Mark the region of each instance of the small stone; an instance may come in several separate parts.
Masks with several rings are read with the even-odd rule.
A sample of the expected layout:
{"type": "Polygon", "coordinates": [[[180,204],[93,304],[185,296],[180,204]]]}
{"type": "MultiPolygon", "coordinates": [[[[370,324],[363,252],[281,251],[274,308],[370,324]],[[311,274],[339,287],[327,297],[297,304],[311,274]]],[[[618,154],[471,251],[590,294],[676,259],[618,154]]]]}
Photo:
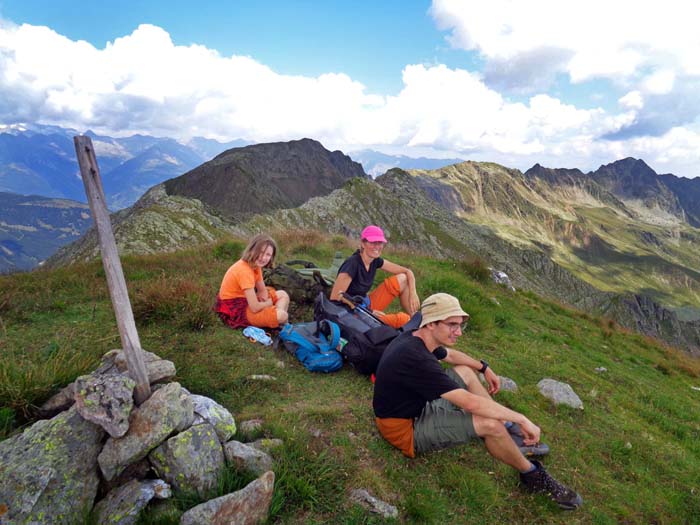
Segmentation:
{"type": "Polygon", "coordinates": [[[599,373],[603,373],[608,371],[607,368],[603,367],[597,367],[596,366],[595,371],[599,373]]]}
{"type": "Polygon", "coordinates": [[[257,431],[261,429],[263,424],[263,419],[255,419],[247,420],[240,423],[240,428],[241,432],[246,433],[251,433],[257,431]]]}
{"type": "Polygon", "coordinates": [[[273,461],[269,454],[250,445],[235,441],[230,441],[224,445],[224,452],[227,462],[237,468],[245,470],[259,475],[272,469],[273,461]]]}
{"type": "Polygon", "coordinates": [[[264,374],[256,374],[249,376],[249,379],[253,380],[270,381],[275,381],[278,379],[275,377],[270,375],[264,374]]]}
{"type": "Polygon", "coordinates": [[[632,449],[632,444],[630,442],[626,442],[625,444],[625,448],[628,449],[632,449]]]}
{"type": "Polygon", "coordinates": [[[501,384],[501,391],[516,392],[518,391],[518,386],[515,381],[505,376],[500,376],[501,384]]]}
{"type": "Polygon", "coordinates": [[[396,507],[380,500],[373,496],[365,489],[354,489],[351,494],[350,499],[370,511],[379,515],[384,518],[398,518],[398,511],[396,507]]]}
{"type": "Polygon", "coordinates": [[[268,453],[283,446],[284,443],[283,440],[276,438],[262,438],[247,444],[261,451],[268,453]]]}
{"type": "Polygon", "coordinates": [[[570,385],[549,378],[545,378],[540,381],[537,386],[541,394],[549,399],[555,404],[564,404],[576,409],[584,410],[582,401],[574,391],[570,385]]]}

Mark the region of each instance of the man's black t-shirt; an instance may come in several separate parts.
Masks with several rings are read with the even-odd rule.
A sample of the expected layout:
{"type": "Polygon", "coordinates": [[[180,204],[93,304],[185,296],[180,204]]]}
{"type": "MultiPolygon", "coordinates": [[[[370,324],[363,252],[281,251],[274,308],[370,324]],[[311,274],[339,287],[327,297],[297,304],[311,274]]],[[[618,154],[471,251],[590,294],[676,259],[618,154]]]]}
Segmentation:
{"type": "Polygon", "coordinates": [[[350,276],[352,280],[348,288],[345,293],[351,296],[359,295],[366,296],[372,286],[377,269],[383,267],[384,260],[380,257],[371,262],[369,271],[366,269],[359,250],[358,250],[344,261],[337,274],[346,273],[350,276]]]}
{"type": "Polygon", "coordinates": [[[420,415],[426,403],[435,400],[445,393],[461,387],[446,374],[439,361],[446,356],[446,350],[440,346],[432,354],[427,348],[422,340],[411,333],[404,333],[393,340],[385,350],[378,365],[374,390],[373,406],[376,417],[383,418],[414,418],[420,415]]]}

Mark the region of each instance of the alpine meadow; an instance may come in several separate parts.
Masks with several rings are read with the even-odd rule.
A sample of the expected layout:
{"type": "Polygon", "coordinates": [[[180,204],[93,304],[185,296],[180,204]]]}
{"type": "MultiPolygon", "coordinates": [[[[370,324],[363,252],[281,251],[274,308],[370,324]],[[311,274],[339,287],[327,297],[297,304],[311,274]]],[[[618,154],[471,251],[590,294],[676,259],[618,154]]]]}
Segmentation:
{"type": "MultiPolygon", "coordinates": [[[[329,152],[317,140],[302,140],[232,148],[186,173],[153,186],[134,205],[111,216],[142,349],[174,364],[175,380],[192,394],[209,397],[233,414],[237,429],[232,439],[245,443],[282,441],[268,451],[275,480],[267,523],[660,523],[697,523],[700,515],[700,348],[697,202],[685,198],[697,185],[677,191],[678,180],[658,175],[640,159],[622,159],[587,175],[577,170],[548,170],[537,165],[525,173],[493,163],[464,162],[435,169],[393,169],[372,180],[361,166],[340,151],[329,152]],[[262,231],[278,242],[277,263],[301,259],[327,269],[337,252],[346,258],[357,248],[358,233],[367,224],[382,224],[390,240],[384,256],[413,270],[421,299],[439,291],[454,294],[471,317],[455,348],[489,362],[494,371],[517,385],[496,395],[497,401],[525,415],[540,426],[552,452],[542,460],[555,477],[583,495],[583,507],[566,515],[545,497],[525,494],[512,470],[489,457],[481,442],[408,459],[382,439],[374,424],[371,381],[348,366],[332,374],[311,374],[282,346],[264,346],[223,325],[211,309],[224,272],[240,256],[249,236],[262,231]],[[538,383],[547,378],[569,384],[582,401],[582,410],[552,403],[539,392],[538,383]],[[359,488],[398,510],[394,518],[370,512],[352,496],[359,488]],[[493,282],[491,269],[508,273],[514,288],[493,282]],[[618,183],[633,173],[637,186],[618,183]]],[[[0,276],[0,428],[5,444],[51,416],[45,403],[80,377],[104,367],[104,355],[121,345],[94,228],[31,271],[0,276]]],[[[259,476],[228,463],[214,486],[203,492],[174,491],[172,498],[151,501],[132,523],[175,524],[195,505],[248,487],[259,476]]],[[[313,320],[312,303],[294,302],[289,317],[293,323],[313,320]]],[[[115,487],[100,477],[95,500],[103,500],[115,487]]],[[[91,503],[82,512],[81,523],[99,522],[91,503]]],[[[54,442],[42,443],[48,454],[54,442]]]]}

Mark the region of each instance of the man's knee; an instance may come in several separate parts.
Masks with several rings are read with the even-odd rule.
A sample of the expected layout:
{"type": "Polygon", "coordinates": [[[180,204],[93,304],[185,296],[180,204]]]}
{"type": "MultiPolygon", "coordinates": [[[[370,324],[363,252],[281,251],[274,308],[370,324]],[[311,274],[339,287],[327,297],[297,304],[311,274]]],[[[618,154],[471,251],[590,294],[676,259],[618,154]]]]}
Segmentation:
{"type": "Polygon", "coordinates": [[[475,381],[479,381],[474,370],[469,367],[465,365],[454,365],[454,370],[460,377],[464,382],[468,390],[470,385],[475,381]]]}
{"type": "Polygon", "coordinates": [[[497,419],[473,415],[473,420],[474,428],[479,437],[485,438],[497,436],[503,434],[507,434],[507,430],[503,422],[497,419]]]}

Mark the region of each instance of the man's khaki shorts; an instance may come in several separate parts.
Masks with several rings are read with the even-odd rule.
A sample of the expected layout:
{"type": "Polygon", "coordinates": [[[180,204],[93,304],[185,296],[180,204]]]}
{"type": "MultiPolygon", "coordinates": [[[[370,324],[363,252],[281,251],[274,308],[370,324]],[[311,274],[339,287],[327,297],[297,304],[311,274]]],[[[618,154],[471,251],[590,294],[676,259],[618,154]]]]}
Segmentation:
{"type": "MultiPolygon", "coordinates": [[[[474,429],[472,415],[443,398],[439,398],[426,404],[420,416],[414,420],[414,448],[416,453],[442,449],[464,444],[478,437],[474,429]]],[[[449,368],[446,372],[460,387],[468,389],[460,376],[455,372],[453,368],[449,368]]]]}

